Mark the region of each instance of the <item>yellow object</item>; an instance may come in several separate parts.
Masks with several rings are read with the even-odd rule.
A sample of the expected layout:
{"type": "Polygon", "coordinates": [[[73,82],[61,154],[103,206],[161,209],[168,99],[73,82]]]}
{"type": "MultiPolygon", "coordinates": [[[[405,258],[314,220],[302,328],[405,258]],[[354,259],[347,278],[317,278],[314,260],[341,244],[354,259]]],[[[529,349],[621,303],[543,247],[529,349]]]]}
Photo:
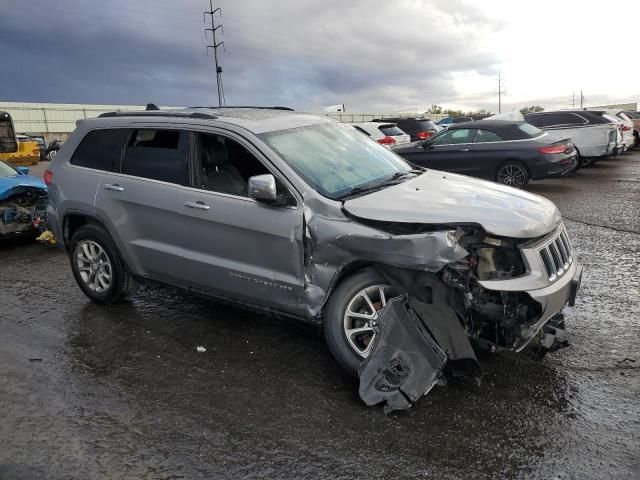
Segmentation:
{"type": "Polygon", "coordinates": [[[37,237],[36,240],[43,243],[51,245],[55,245],[56,241],[53,234],[50,230],[45,230],[42,234],[37,237]]]}
{"type": "Polygon", "coordinates": [[[40,158],[40,150],[37,142],[33,141],[18,141],[18,150],[14,153],[0,153],[0,160],[3,160],[13,166],[21,166],[38,165],[40,158]]]}

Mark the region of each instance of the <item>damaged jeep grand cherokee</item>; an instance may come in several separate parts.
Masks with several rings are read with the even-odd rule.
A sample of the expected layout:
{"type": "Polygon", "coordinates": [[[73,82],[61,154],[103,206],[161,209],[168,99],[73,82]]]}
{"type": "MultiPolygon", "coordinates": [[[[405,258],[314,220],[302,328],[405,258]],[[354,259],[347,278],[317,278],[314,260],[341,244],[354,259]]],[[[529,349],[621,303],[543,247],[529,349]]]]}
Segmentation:
{"type": "Polygon", "coordinates": [[[61,245],[68,251],[74,276],[87,297],[98,303],[116,303],[131,294],[137,286],[159,282],[245,306],[321,325],[331,353],[348,372],[360,374],[360,396],[369,404],[385,402],[388,410],[407,408],[446,375],[479,375],[479,368],[473,348],[522,350],[533,341],[543,353],[566,342],[561,312],[566,303],[573,304],[582,272],[557,208],[548,200],[513,188],[453,174],[416,168],[348,125],[323,117],[277,108],[197,108],[171,111],[115,112],[80,123],[47,171],[50,202],[47,219],[61,245]]]}

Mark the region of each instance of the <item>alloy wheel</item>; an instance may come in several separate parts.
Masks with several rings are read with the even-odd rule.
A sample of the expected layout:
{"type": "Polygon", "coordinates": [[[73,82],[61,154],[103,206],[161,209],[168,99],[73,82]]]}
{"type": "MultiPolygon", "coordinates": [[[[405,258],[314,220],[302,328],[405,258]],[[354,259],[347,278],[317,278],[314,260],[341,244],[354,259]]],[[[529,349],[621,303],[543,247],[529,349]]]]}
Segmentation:
{"type": "Polygon", "coordinates": [[[98,293],[103,293],[111,287],[112,283],[112,269],[110,260],[103,247],[94,241],[90,240],[83,240],[78,245],[76,249],[76,264],[82,280],[88,288],[98,293]]]}
{"type": "Polygon", "coordinates": [[[513,164],[507,164],[500,168],[498,175],[498,182],[502,184],[509,185],[518,188],[522,188],[526,183],[527,178],[527,174],[525,170],[521,167],[517,165],[513,164]]]}
{"type": "Polygon", "coordinates": [[[384,307],[389,299],[397,295],[390,285],[381,284],[372,286],[362,289],[348,302],[343,319],[343,332],[349,345],[360,357],[365,358],[369,355],[373,341],[378,331],[378,321],[379,313],[384,307]]]}

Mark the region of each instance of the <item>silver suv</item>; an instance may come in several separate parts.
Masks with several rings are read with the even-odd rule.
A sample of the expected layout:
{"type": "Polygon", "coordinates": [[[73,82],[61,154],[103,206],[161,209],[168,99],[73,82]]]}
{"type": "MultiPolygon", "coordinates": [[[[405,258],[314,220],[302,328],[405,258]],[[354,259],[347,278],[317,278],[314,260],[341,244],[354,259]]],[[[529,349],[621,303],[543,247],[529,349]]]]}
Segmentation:
{"type": "Polygon", "coordinates": [[[540,197],[497,184],[433,170],[418,169],[349,126],[325,117],[279,109],[242,108],[198,109],[112,113],[80,122],[44,175],[49,188],[48,222],[60,244],[69,253],[73,274],[83,292],[94,302],[106,304],[124,300],[141,284],[159,282],[264,311],[322,325],[327,344],[339,363],[353,373],[371,353],[380,327],[378,320],[389,300],[400,295],[421,300],[414,308],[451,362],[474,358],[468,342],[493,350],[504,348],[520,351],[534,339],[545,350],[557,343],[562,326],[557,314],[576,297],[581,271],[555,204],[540,197]]]}

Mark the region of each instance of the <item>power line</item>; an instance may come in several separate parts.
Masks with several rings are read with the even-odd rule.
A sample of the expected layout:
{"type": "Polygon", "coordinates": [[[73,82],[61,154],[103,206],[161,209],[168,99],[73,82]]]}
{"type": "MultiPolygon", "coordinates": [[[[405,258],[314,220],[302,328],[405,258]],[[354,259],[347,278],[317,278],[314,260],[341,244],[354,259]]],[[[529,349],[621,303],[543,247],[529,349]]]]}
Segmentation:
{"type": "Polygon", "coordinates": [[[209,48],[213,48],[214,52],[215,65],[216,69],[216,80],[218,100],[219,107],[224,105],[224,90],[222,82],[222,67],[219,65],[217,49],[222,46],[224,50],[224,41],[218,43],[216,40],[216,32],[219,28],[224,35],[224,30],[222,24],[216,26],[214,21],[216,12],[222,15],[222,8],[213,8],[212,0],[210,0],[210,11],[206,12],[203,12],[203,16],[206,22],[206,16],[209,15],[211,22],[211,28],[205,28],[205,37],[208,31],[212,32],[213,45],[207,45],[206,48],[208,53],[209,48]]]}

